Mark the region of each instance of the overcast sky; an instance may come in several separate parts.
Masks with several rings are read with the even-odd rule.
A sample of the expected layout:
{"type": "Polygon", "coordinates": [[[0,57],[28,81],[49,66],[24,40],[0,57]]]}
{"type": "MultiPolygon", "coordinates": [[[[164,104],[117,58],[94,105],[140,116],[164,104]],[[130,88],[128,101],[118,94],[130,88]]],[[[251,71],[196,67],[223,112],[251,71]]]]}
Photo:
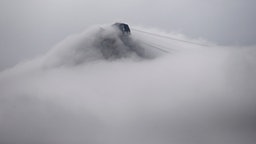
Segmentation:
{"type": "Polygon", "coordinates": [[[203,38],[216,43],[224,45],[256,45],[256,31],[255,26],[256,24],[255,11],[256,0],[158,0],[154,1],[140,0],[110,0],[106,1],[100,0],[24,0],[20,1],[0,0],[0,70],[13,65],[21,61],[35,57],[47,51],[57,43],[71,34],[80,32],[90,26],[98,24],[112,23],[118,21],[123,21],[133,25],[139,25],[156,28],[171,32],[178,32],[193,38],[203,38]]]}
{"type": "Polygon", "coordinates": [[[256,62],[256,31],[254,27],[256,25],[255,12],[256,0],[186,0],[159,0],[155,1],[137,0],[124,1],[120,0],[99,1],[94,0],[17,0],[0,0],[0,144],[120,144],[171,144],[255,144],[256,122],[256,62]],[[129,38],[117,37],[120,33],[110,25],[117,21],[124,21],[137,30],[132,29],[132,34],[129,38]],[[185,43],[186,40],[208,45],[208,46],[192,43],[185,43]],[[184,41],[173,40],[169,37],[179,38],[184,41]],[[196,38],[204,38],[211,42],[204,41],[196,38]],[[13,67],[3,72],[7,67],[13,67]],[[160,34],[168,37],[162,38],[160,34]],[[186,36],[180,35],[175,33],[180,33],[186,36]],[[149,34],[155,33],[155,36],[149,34]],[[22,64],[16,64],[27,61],[22,64]]]}

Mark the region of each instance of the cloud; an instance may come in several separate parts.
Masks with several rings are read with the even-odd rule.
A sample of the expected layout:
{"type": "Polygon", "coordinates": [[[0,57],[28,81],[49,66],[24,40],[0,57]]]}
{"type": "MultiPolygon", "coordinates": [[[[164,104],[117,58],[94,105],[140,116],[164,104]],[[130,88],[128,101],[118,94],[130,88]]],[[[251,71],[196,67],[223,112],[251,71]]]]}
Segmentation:
{"type": "Polygon", "coordinates": [[[103,59],[112,60],[119,58],[135,57],[140,58],[138,57],[145,58],[152,58],[156,57],[156,53],[142,45],[139,41],[134,39],[133,36],[126,36],[121,33],[120,30],[113,26],[95,26],[82,33],[75,35],[70,36],[60,43],[53,49],[44,57],[44,63],[45,67],[68,66],[73,66],[103,59]]]}
{"type": "MultiPolygon", "coordinates": [[[[94,45],[105,35],[118,40],[117,33],[111,28],[103,26],[106,31],[99,33],[99,27],[89,29],[83,33],[72,36],[60,43],[51,51],[35,60],[18,65],[1,73],[0,78],[0,143],[16,143],[27,144],[32,143],[53,144],[77,144],[88,143],[92,144],[109,143],[179,143],[183,144],[214,143],[251,144],[255,142],[254,135],[256,130],[255,115],[255,85],[256,79],[254,75],[256,70],[255,58],[256,52],[254,47],[237,48],[216,46],[209,43],[207,47],[173,40],[132,30],[132,38],[134,43],[144,49],[144,54],[155,57],[149,58],[142,57],[133,52],[133,54],[122,53],[124,57],[106,60],[101,51],[102,46],[94,45]],[[157,48],[163,49],[169,52],[163,52],[157,48]]],[[[137,30],[145,31],[159,35],[163,35],[174,38],[181,38],[181,36],[138,27],[137,30]]],[[[126,46],[122,43],[117,43],[117,48],[121,49],[126,46]]],[[[187,38],[182,37],[182,40],[187,41],[187,38]]]]}

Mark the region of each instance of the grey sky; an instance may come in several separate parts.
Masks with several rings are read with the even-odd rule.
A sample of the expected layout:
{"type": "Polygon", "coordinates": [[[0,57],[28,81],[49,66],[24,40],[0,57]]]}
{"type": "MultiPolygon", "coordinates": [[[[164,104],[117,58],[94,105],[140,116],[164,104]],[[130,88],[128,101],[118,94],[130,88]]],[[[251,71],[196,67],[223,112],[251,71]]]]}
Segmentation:
{"type": "Polygon", "coordinates": [[[242,0],[171,0],[167,1],[133,0],[126,1],[118,0],[99,1],[95,0],[15,0],[0,0],[0,144],[103,144],[167,144],[171,143],[182,144],[255,144],[256,122],[255,112],[256,108],[256,52],[254,8],[256,1],[242,0]],[[138,30],[144,30],[154,33],[177,37],[184,40],[201,37],[228,47],[211,44],[207,47],[148,35],[138,30]],[[100,31],[99,27],[87,28],[96,24],[110,24],[118,21],[127,22],[130,26],[137,25],[138,32],[133,29],[131,37],[120,36],[121,32],[110,26],[104,25],[100,31]],[[1,70],[27,60],[31,61],[16,66],[6,71],[1,70]],[[188,36],[184,37],[169,32],[175,31],[188,36]],[[161,31],[147,27],[162,29],[161,31]],[[88,31],[80,32],[88,28],[88,31]],[[43,56],[35,59],[39,55],[43,56]]]}
{"type": "Polygon", "coordinates": [[[0,0],[0,70],[24,60],[32,58],[43,53],[67,36],[73,33],[79,32],[91,25],[97,24],[112,23],[116,21],[124,21],[130,24],[159,28],[168,31],[172,31],[179,32],[193,38],[203,38],[216,43],[227,45],[256,45],[256,29],[254,28],[256,24],[255,11],[256,0],[163,0],[152,1],[140,0],[111,0],[107,1],[99,0],[34,0],[24,0],[20,1],[0,0]]]}

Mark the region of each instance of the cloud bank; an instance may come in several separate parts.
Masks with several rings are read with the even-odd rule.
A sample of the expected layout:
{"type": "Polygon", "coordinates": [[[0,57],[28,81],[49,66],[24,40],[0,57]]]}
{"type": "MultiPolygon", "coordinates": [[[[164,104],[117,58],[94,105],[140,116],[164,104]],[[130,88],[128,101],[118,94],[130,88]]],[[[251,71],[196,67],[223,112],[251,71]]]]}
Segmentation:
{"type": "MultiPolygon", "coordinates": [[[[140,27],[136,27],[132,33],[134,43],[144,49],[143,54],[150,57],[142,57],[134,53],[113,59],[105,59],[97,43],[104,35],[117,37],[110,27],[104,26],[100,28],[96,26],[87,30],[83,33],[71,36],[59,44],[46,54],[34,60],[16,66],[1,73],[0,78],[0,143],[39,144],[103,144],[129,143],[148,144],[214,144],[255,144],[256,123],[255,102],[256,68],[256,52],[255,47],[249,47],[239,48],[215,46],[216,45],[201,46],[141,33],[135,30],[145,31],[159,35],[185,40],[189,39],[179,35],[170,34],[140,27]],[[102,28],[107,31],[99,33],[102,28]]],[[[126,46],[119,42],[116,47],[121,49],[126,46]]]]}

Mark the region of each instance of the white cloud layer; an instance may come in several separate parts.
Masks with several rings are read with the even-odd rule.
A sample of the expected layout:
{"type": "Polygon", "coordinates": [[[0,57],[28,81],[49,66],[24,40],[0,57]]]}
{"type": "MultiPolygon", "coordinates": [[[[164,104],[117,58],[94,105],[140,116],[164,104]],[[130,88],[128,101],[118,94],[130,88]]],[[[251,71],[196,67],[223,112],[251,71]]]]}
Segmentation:
{"type": "MultiPolygon", "coordinates": [[[[95,43],[104,33],[98,33],[99,28],[91,28],[83,33],[72,36],[60,43],[51,51],[37,59],[16,66],[1,73],[0,78],[0,143],[7,144],[17,143],[22,144],[118,144],[201,144],[255,144],[256,122],[256,101],[255,97],[256,91],[255,87],[256,83],[256,52],[255,47],[236,48],[232,47],[223,47],[207,44],[210,46],[201,46],[158,37],[132,30],[132,36],[136,43],[145,49],[146,54],[154,55],[154,58],[146,59],[133,54],[120,59],[105,60],[95,43]],[[161,52],[154,47],[166,50],[170,53],[161,52]]],[[[137,29],[184,40],[188,39],[181,36],[138,27],[137,29]]],[[[107,31],[111,28],[104,27],[107,31]]],[[[119,48],[124,46],[118,45],[119,48]]]]}

